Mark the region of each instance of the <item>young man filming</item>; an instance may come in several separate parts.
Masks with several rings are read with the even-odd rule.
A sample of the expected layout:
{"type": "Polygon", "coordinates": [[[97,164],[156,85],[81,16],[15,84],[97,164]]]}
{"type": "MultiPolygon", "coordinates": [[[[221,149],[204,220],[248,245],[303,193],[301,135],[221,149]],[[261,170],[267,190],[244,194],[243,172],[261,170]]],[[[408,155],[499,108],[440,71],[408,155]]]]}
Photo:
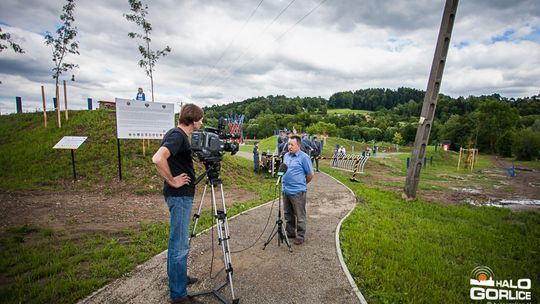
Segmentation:
{"type": "Polygon", "coordinates": [[[194,182],[196,178],[191,153],[190,137],[193,131],[198,130],[202,124],[204,113],[201,108],[193,104],[187,104],[182,109],[177,127],[170,130],[166,133],[158,150],[152,158],[159,175],[165,180],[164,184],[163,193],[170,212],[170,229],[168,246],[167,269],[169,281],[171,303],[201,303],[188,297],[187,285],[194,283],[198,280],[187,276],[187,260],[189,249],[189,227],[191,215],[193,198],[195,193],[195,187],[194,182]]]}

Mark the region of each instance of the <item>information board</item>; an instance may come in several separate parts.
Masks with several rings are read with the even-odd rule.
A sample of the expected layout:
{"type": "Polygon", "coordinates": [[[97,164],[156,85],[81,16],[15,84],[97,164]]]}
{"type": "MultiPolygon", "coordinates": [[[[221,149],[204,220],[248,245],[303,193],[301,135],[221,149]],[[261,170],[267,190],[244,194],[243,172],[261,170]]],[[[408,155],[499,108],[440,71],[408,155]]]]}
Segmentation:
{"type": "Polygon", "coordinates": [[[52,148],[55,149],[78,149],[80,146],[88,137],[78,136],[65,136],[52,148]]]}
{"type": "Polygon", "coordinates": [[[174,121],[174,104],[169,103],[147,102],[124,99],[116,98],[117,139],[162,139],[166,132],[175,126],[174,121]]]}

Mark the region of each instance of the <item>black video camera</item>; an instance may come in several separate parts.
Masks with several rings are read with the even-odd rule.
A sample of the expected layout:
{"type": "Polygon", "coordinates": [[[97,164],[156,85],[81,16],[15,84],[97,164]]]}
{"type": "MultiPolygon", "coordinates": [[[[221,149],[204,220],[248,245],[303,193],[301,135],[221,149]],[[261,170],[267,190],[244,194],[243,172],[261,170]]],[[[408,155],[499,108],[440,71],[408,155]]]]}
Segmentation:
{"type": "Polygon", "coordinates": [[[237,142],[228,142],[229,139],[235,139],[239,136],[224,133],[226,119],[221,118],[218,123],[218,128],[214,128],[208,127],[198,131],[194,131],[192,134],[191,147],[194,156],[202,160],[215,158],[220,159],[226,152],[230,152],[232,156],[239,150],[239,146],[237,142]]]}

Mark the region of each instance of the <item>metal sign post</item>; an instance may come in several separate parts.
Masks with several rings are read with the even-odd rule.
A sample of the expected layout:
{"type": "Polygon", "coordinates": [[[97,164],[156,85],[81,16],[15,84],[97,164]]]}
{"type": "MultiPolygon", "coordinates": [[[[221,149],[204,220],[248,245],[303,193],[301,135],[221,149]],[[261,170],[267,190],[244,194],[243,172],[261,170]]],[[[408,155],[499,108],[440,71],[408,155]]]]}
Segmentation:
{"type": "Polygon", "coordinates": [[[52,148],[55,149],[67,149],[71,150],[72,169],[73,171],[73,180],[76,181],[76,172],[75,163],[74,150],[78,149],[83,142],[89,137],[77,136],[65,136],[52,148]]]}

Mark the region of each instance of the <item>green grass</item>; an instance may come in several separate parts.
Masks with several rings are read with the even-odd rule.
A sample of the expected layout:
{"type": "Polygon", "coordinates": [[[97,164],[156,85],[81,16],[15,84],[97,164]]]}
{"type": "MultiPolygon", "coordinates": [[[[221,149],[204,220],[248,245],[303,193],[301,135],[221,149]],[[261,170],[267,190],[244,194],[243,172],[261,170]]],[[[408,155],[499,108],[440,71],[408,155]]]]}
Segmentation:
{"type": "Polygon", "coordinates": [[[477,266],[488,266],[493,270],[497,279],[512,279],[531,278],[533,283],[532,297],[539,294],[540,268],[537,257],[540,250],[540,214],[535,212],[513,213],[507,209],[461,205],[446,206],[422,201],[405,202],[395,193],[366,187],[358,183],[350,182],[348,174],[324,167],[324,171],[330,173],[351,188],[361,202],[343,224],[340,239],[345,260],[359,288],[370,303],[469,303],[469,284],[470,272],[477,266]]]}
{"type": "MultiPolygon", "coordinates": [[[[138,265],[167,248],[168,221],[141,225],[137,228],[110,233],[101,233],[95,232],[72,235],[67,232],[25,225],[10,228],[0,234],[0,276],[2,283],[0,290],[0,303],[17,303],[21,302],[42,303],[73,303],[109,282],[132,270],[138,265]]],[[[221,174],[226,192],[228,187],[236,187],[257,193],[258,199],[235,202],[227,209],[229,217],[271,200],[274,194],[274,181],[251,173],[251,160],[228,156],[222,164],[221,174]]],[[[202,212],[198,227],[199,232],[211,226],[215,222],[208,208],[202,212]]],[[[198,207],[198,196],[194,201],[194,208],[198,207]]]]}
{"type": "Polygon", "coordinates": [[[328,109],[327,112],[329,114],[348,114],[352,113],[357,114],[361,114],[366,116],[371,114],[374,111],[362,110],[345,109],[347,108],[343,109],[328,109]]]}
{"type": "MultiPolygon", "coordinates": [[[[141,140],[122,140],[123,182],[117,180],[117,162],[114,113],[105,111],[71,111],[69,120],[59,130],[49,119],[49,128],[43,129],[42,117],[37,113],[0,116],[0,127],[3,131],[0,135],[0,165],[1,169],[0,190],[30,190],[59,191],[67,188],[80,191],[95,191],[99,188],[106,193],[134,192],[139,194],[160,193],[163,184],[150,160],[159,143],[153,140],[145,157],[142,153],[141,140]],[[71,161],[69,151],[58,151],[51,149],[62,137],[70,135],[89,136],[87,140],[76,153],[77,172],[80,179],[76,184],[71,181],[71,161]]],[[[0,232],[0,303],[74,303],[100,287],[132,270],[137,265],[167,248],[168,222],[155,222],[120,231],[106,232],[76,232],[24,225],[8,228],[0,232]]],[[[240,191],[256,193],[255,198],[247,201],[229,202],[228,215],[231,216],[272,199],[274,194],[272,188],[274,181],[252,173],[252,161],[235,156],[226,155],[221,164],[221,174],[225,190],[234,188],[240,191]]],[[[199,232],[209,227],[214,221],[208,209],[203,211],[198,228],[199,232]]],[[[196,162],[196,172],[201,173],[203,169],[202,163],[196,162]]],[[[196,207],[200,200],[196,197],[194,203],[196,207]]]]}

